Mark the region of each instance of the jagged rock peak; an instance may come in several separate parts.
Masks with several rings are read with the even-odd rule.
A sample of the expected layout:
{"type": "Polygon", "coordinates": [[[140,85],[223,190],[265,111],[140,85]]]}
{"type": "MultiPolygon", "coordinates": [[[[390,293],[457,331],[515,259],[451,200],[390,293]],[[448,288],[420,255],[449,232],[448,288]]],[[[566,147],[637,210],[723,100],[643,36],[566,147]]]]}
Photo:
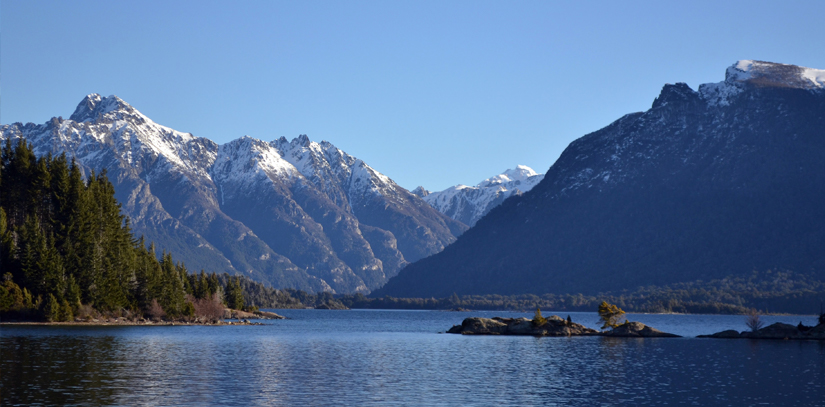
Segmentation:
{"type": "Polygon", "coordinates": [[[430,191],[426,190],[423,186],[419,186],[410,192],[417,196],[422,198],[428,196],[430,193],[430,191]]]}
{"type": "Polygon", "coordinates": [[[783,87],[807,89],[820,89],[825,87],[825,70],[814,69],[793,65],[751,60],[741,60],[727,68],[725,82],[731,84],[747,83],[755,86],[770,87],[783,87]]]}
{"type": "Polygon", "coordinates": [[[672,103],[681,103],[699,99],[699,93],[690,88],[686,83],[681,82],[674,84],[668,84],[664,85],[660,94],[654,101],[652,107],[655,108],[663,106],[672,103]]]}
{"type": "Polygon", "coordinates": [[[111,95],[105,98],[96,93],[88,95],[79,103],[70,119],[77,122],[92,121],[101,116],[113,111],[119,110],[136,111],[133,107],[115,95],[111,95]]]}
{"type": "Polygon", "coordinates": [[[306,147],[310,145],[311,141],[310,140],[306,134],[301,134],[296,138],[292,140],[292,143],[306,147]]]}

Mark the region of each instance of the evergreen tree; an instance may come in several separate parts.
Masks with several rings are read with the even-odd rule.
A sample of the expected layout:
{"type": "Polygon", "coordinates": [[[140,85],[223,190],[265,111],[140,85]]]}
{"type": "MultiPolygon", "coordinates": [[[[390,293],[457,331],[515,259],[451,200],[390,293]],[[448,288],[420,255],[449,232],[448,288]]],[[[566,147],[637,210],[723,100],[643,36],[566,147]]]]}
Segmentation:
{"type": "Polygon", "coordinates": [[[161,268],[164,281],[161,299],[161,305],[167,314],[174,317],[180,315],[184,305],[185,297],[185,290],[179,274],[176,269],[172,258],[171,253],[164,252],[161,263],[161,268]]]}
{"type": "Polygon", "coordinates": [[[226,299],[226,304],[228,308],[239,310],[243,309],[244,305],[244,300],[243,291],[240,285],[239,279],[236,277],[230,277],[227,282],[226,287],[225,293],[226,299]]]}
{"type": "Polygon", "coordinates": [[[46,298],[46,300],[42,303],[41,310],[41,314],[42,318],[48,322],[56,322],[61,320],[60,303],[54,295],[50,294],[46,298]]]}

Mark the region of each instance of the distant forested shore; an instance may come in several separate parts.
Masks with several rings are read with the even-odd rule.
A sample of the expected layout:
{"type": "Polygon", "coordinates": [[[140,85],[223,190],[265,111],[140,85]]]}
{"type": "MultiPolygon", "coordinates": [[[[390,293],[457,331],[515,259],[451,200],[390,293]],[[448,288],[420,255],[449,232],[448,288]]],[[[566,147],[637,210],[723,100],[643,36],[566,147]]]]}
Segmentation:
{"type": "Polygon", "coordinates": [[[732,277],[721,280],[687,283],[658,287],[642,287],[636,290],[591,295],[573,294],[474,295],[454,295],[443,298],[404,298],[386,297],[374,298],[361,294],[333,295],[329,293],[313,294],[291,289],[279,290],[265,287],[246,278],[240,280],[247,303],[263,308],[327,308],[453,310],[467,309],[476,310],[533,310],[537,307],[555,311],[593,311],[603,300],[615,304],[629,312],[646,313],[741,314],[747,314],[756,311],[763,314],[818,314],[825,299],[825,283],[812,279],[808,276],[788,271],[766,271],[753,273],[746,277],[732,277]]]}

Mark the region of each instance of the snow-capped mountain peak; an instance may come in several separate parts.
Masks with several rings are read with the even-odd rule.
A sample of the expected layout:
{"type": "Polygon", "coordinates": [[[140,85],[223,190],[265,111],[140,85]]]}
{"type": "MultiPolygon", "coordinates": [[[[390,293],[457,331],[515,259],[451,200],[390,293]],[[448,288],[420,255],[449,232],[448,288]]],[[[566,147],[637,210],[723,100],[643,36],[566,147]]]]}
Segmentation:
{"type": "Polygon", "coordinates": [[[457,185],[438,192],[429,192],[423,189],[412,192],[421,197],[431,206],[448,216],[472,226],[482,217],[492,209],[502,203],[508,197],[521,194],[530,190],[543,179],[544,175],[536,173],[532,168],[522,165],[517,165],[516,168],[506,170],[502,173],[481,182],[475,186],[457,185]]]}
{"type": "Polygon", "coordinates": [[[515,169],[506,169],[503,173],[487,179],[478,184],[477,187],[482,188],[490,186],[515,182],[523,182],[534,176],[539,175],[530,167],[522,165],[517,165],[515,169]]]}
{"type": "Polygon", "coordinates": [[[825,70],[815,69],[792,65],[752,60],[740,60],[727,68],[724,82],[703,84],[699,86],[699,95],[711,106],[726,106],[730,104],[730,99],[739,94],[748,86],[803,89],[813,91],[820,91],[825,89],[825,70]]]}
{"type": "Polygon", "coordinates": [[[94,122],[108,114],[114,112],[119,112],[132,115],[136,115],[147,121],[148,119],[133,107],[115,95],[111,95],[107,97],[103,97],[96,93],[88,95],[79,103],[74,112],[69,119],[79,123],[84,122],[94,122]]]}
{"type": "Polygon", "coordinates": [[[761,86],[769,86],[811,89],[817,89],[825,87],[825,70],[821,70],[791,65],[761,61],[747,60],[741,60],[726,69],[726,82],[734,84],[739,83],[749,83],[761,86]]]}

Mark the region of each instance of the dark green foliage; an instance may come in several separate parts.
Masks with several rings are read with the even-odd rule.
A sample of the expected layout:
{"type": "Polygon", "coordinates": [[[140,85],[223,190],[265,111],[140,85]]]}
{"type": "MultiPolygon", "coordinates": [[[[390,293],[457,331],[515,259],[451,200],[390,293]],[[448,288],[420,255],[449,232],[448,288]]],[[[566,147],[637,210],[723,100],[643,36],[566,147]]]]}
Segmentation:
{"type": "Polygon", "coordinates": [[[70,321],[84,307],[112,315],[145,315],[152,318],[193,318],[195,310],[193,304],[185,298],[190,294],[196,299],[210,298],[214,295],[237,309],[276,305],[294,306],[301,304],[285,292],[267,288],[244,277],[201,273],[191,276],[182,263],[175,263],[171,253],[164,252],[158,260],[153,245],[132,236],[129,220],[120,213],[120,205],[114,197],[114,188],[104,172],[90,175],[85,180],[73,159],[70,164],[65,156],[36,158],[28,144],[21,140],[16,145],[7,140],[3,147],[0,162],[0,265],[5,275],[0,288],[0,318],[25,319],[39,318],[50,321],[70,321]]]}
{"type": "Polygon", "coordinates": [[[155,299],[160,299],[170,314],[176,316],[184,312],[185,278],[186,271],[182,264],[175,266],[170,253],[159,262],[152,249],[147,249],[143,240],[133,240],[128,221],[120,212],[120,205],[114,197],[114,188],[104,173],[92,174],[85,180],[73,159],[70,165],[65,156],[36,158],[28,144],[23,139],[14,144],[7,140],[3,148],[0,163],[0,184],[3,188],[0,197],[0,265],[7,276],[0,291],[0,314],[4,318],[28,318],[36,314],[49,321],[71,320],[83,303],[99,311],[120,314],[128,310],[143,310],[155,299]],[[43,298],[39,305],[32,298],[43,298]]]}
{"type": "Polygon", "coordinates": [[[229,308],[238,310],[243,309],[244,305],[244,300],[243,291],[238,278],[236,277],[230,277],[227,282],[226,287],[225,298],[227,307],[229,308]]]}
{"type": "Polygon", "coordinates": [[[50,322],[54,322],[61,321],[60,303],[57,299],[53,294],[48,294],[45,300],[41,305],[41,316],[45,321],[50,322]]]}
{"type": "Polygon", "coordinates": [[[72,307],[68,301],[65,298],[60,305],[60,309],[59,318],[60,321],[72,321],[74,318],[74,313],[72,307]]]}
{"type": "Polygon", "coordinates": [[[3,278],[4,280],[0,286],[0,312],[17,311],[24,309],[24,297],[23,292],[18,285],[12,281],[12,276],[10,273],[6,273],[3,278]]]}

